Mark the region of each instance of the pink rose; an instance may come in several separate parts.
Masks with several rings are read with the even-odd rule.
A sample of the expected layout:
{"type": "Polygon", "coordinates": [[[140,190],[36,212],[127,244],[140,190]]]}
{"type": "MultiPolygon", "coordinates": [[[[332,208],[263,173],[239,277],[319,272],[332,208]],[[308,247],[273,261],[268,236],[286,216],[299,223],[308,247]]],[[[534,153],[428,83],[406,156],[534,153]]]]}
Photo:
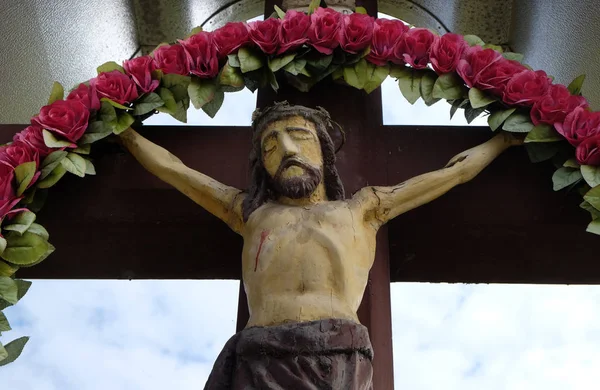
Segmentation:
{"type": "Polygon", "coordinates": [[[223,58],[235,51],[245,44],[249,42],[249,37],[248,28],[246,24],[242,22],[228,22],[226,25],[216,30],[212,33],[213,39],[213,44],[215,45],[218,57],[223,58]]]}
{"type": "Polygon", "coordinates": [[[100,73],[96,78],[90,80],[90,85],[94,87],[100,97],[105,97],[120,104],[126,104],[135,101],[138,97],[138,93],[136,85],[130,77],[117,70],[113,70],[113,71],[100,73]]]}
{"type": "Polygon", "coordinates": [[[216,48],[212,41],[212,37],[210,33],[205,32],[201,32],[191,36],[185,40],[180,42],[185,51],[189,67],[191,73],[199,77],[206,78],[211,78],[217,75],[219,71],[218,56],[217,58],[216,48]]]}
{"type": "Polygon", "coordinates": [[[494,62],[489,66],[484,68],[480,73],[475,76],[474,82],[474,86],[482,90],[485,90],[494,95],[498,96],[502,96],[509,81],[517,74],[527,69],[527,68],[518,62],[501,57],[500,59],[494,62]]]}
{"type": "Polygon", "coordinates": [[[89,110],[99,110],[101,105],[96,91],[94,87],[81,83],[78,88],[71,91],[67,97],[67,100],[77,100],[84,104],[89,110]]]}
{"type": "Polygon", "coordinates": [[[503,94],[503,101],[508,104],[515,105],[531,106],[538,100],[545,95],[548,89],[551,84],[551,80],[544,71],[537,71],[525,70],[513,76],[507,84],[503,94]]]}
{"type": "Polygon", "coordinates": [[[279,41],[279,47],[278,54],[293,50],[308,42],[307,32],[310,25],[310,18],[307,14],[293,10],[291,10],[286,12],[285,18],[281,22],[279,29],[279,33],[278,37],[279,41]]]}
{"type": "Polygon", "coordinates": [[[252,41],[266,54],[272,54],[277,51],[278,43],[278,36],[280,23],[280,19],[270,18],[263,21],[257,21],[249,23],[249,35],[252,41]]]}
{"type": "Polygon", "coordinates": [[[355,54],[364,49],[371,44],[373,34],[374,18],[365,14],[353,13],[349,15],[345,15],[342,19],[342,30],[340,45],[342,49],[349,53],[355,54]]]}
{"type": "Polygon", "coordinates": [[[563,122],[555,123],[554,125],[557,131],[569,141],[573,146],[577,146],[586,139],[600,134],[600,112],[591,112],[582,107],[576,107],[573,111],[567,114],[563,122]]]}
{"type": "Polygon", "coordinates": [[[32,125],[41,127],[64,137],[72,142],[79,140],[87,128],[90,114],[86,106],[78,100],[58,100],[49,105],[42,107],[39,115],[31,119],[32,125]]]}
{"type": "Polygon", "coordinates": [[[451,33],[447,33],[442,36],[434,36],[434,40],[431,46],[430,57],[430,61],[434,70],[439,74],[450,73],[455,71],[459,61],[467,45],[465,39],[460,35],[451,33]]]}
{"type": "Polygon", "coordinates": [[[173,44],[175,45],[164,45],[159,47],[151,54],[154,59],[156,67],[161,70],[166,74],[177,74],[186,76],[190,73],[187,59],[185,51],[181,45],[173,44]]]}
{"type": "Polygon", "coordinates": [[[576,157],[578,162],[583,165],[600,166],[600,134],[595,135],[595,136],[588,138],[581,143],[576,149],[576,157]]]}
{"type": "Polygon", "coordinates": [[[142,56],[129,60],[123,61],[123,67],[128,75],[132,78],[135,83],[143,93],[148,93],[153,91],[158,87],[159,83],[158,79],[153,78],[153,71],[157,69],[152,57],[148,56],[142,56]]]}
{"type": "Polygon", "coordinates": [[[470,88],[474,86],[476,77],[484,70],[495,62],[503,58],[500,53],[497,52],[492,49],[484,49],[479,46],[473,46],[465,49],[462,57],[457,66],[456,71],[463,80],[470,88]]]}
{"type": "Polygon", "coordinates": [[[308,30],[309,44],[322,54],[330,55],[336,47],[338,47],[341,39],[342,25],[341,14],[330,8],[319,8],[314,13],[310,15],[310,19],[311,23],[308,30]]]}
{"type": "Polygon", "coordinates": [[[587,108],[588,104],[584,97],[572,95],[564,85],[557,84],[550,86],[548,92],[533,105],[530,115],[534,126],[543,123],[553,125],[556,123],[563,123],[568,113],[579,107],[587,108]]]}
{"type": "Polygon", "coordinates": [[[421,69],[426,68],[429,62],[429,54],[435,35],[427,29],[423,28],[412,28],[400,39],[394,51],[395,62],[400,64],[404,62],[416,69],[421,69]]]}
{"type": "Polygon", "coordinates": [[[1,147],[0,150],[0,163],[8,166],[14,169],[15,168],[20,165],[27,162],[32,162],[32,161],[36,163],[36,169],[39,165],[39,155],[37,150],[24,143],[17,142],[10,145],[1,147]]]}
{"type": "MultiPolygon", "coordinates": [[[[14,186],[14,169],[9,166],[4,164],[0,164],[0,220],[4,218],[16,205],[20,200],[22,199],[16,196],[16,190],[14,186]]],[[[2,150],[0,150],[0,154],[3,154],[2,150]]]]}
{"type": "Polygon", "coordinates": [[[13,143],[20,143],[25,144],[37,151],[40,156],[44,157],[51,153],[54,149],[46,146],[45,142],[43,138],[42,128],[36,125],[33,125],[28,127],[22,131],[16,134],[13,138],[13,143]]]}
{"type": "Polygon", "coordinates": [[[386,63],[394,58],[394,49],[397,43],[405,33],[409,30],[409,26],[398,20],[380,19],[376,19],[374,23],[373,37],[370,52],[367,57],[368,61],[376,65],[381,66],[386,65],[386,63]]]}

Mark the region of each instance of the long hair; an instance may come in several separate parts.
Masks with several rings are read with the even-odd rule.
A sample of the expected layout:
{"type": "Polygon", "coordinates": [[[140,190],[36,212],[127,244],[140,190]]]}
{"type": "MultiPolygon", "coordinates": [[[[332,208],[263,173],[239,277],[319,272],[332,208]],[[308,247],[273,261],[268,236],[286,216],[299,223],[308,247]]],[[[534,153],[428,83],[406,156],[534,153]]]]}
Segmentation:
{"type": "Polygon", "coordinates": [[[270,177],[263,164],[261,138],[262,132],[271,122],[294,116],[300,116],[313,123],[315,126],[323,157],[323,180],[328,200],[345,200],[344,188],[335,165],[336,160],[334,144],[328,132],[334,130],[334,125],[339,127],[330,117],[328,112],[322,108],[314,109],[296,105],[290,105],[286,102],[280,102],[261,111],[256,110],[252,118],[252,129],[253,133],[249,169],[250,183],[242,207],[243,219],[245,223],[252,213],[266,202],[277,198],[277,194],[270,184],[270,177]]]}

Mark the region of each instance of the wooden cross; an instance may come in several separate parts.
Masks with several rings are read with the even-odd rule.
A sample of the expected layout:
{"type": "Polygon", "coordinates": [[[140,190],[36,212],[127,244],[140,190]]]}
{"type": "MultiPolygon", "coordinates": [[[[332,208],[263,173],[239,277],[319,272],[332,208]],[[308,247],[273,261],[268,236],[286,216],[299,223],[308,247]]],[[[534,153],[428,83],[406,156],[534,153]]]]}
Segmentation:
{"type": "MultiPolygon", "coordinates": [[[[584,233],[588,215],[577,207],[578,195],[551,192],[552,164],[530,164],[524,148],[512,148],[473,181],[453,190],[439,200],[399,217],[379,231],[376,258],[359,312],[360,321],[369,328],[375,352],[374,369],[374,388],[379,390],[393,389],[392,339],[390,301],[390,282],[403,281],[433,282],[514,283],[600,283],[600,266],[594,253],[599,246],[598,237],[584,233]]],[[[49,230],[57,251],[45,262],[30,269],[20,269],[18,276],[24,278],[73,279],[240,279],[242,240],[221,222],[176,191],[149,174],[129,155],[109,145],[95,159],[98,175],[81,181],[73,176],[64,178],[50,193],[47,205],[38,218],[49,230]]],[[[413,176],[443,167],[450,157],[490,138],[490,128],[405,126],[383,126],[380,91],[370,94],[326,81],[303,94],[283,84],[278,94],[268,90],[258,91],[258,106],[263,107],[283,99],[295,104],[325,107],[347,133],[347,143],[338,155],[338,167],[348,195],[366,185],[393,185],[413,176]]],[[[246,127],[163,127],[142,128],[146,137],[168,149],[190,166],[224,183],[245,189],[251,131],[246,127]]],[[[241,286],[238,313],[238,329],[242,329],[248,318],[245,294],[241,286]]],[[[24,125],[0,125],[0,136],[5,143],[24,125]]],[[[377,0],[364,0],[356,4],[366,8],[371,15],[377,15],[377,0]]],[[[270,15],[275,4],[281,5],[281,1],[266,0],[265,14],[270,15]]]]}

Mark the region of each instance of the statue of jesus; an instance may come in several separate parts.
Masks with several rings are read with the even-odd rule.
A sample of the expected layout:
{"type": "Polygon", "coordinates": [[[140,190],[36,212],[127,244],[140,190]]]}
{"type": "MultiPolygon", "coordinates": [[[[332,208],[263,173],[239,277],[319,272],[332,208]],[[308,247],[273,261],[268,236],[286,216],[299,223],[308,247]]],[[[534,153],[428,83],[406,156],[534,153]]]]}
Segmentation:
{"type": "Polygon", "coordinates": [[[243,238],[242,269],[243,281],[248,300],[250,317],[245,329],[230,338],[217,360],[204,389],[372,389],[372,352],[367,329],[359,323],[357,313],[375,256],[376,234],[382,225],[399,215],[434,200],[457,185],[471,180],[506,149],[522,142],[506,133],[499,134],[483,144],[458,154],[442,169],[421,175],[391,187],[367,186],[346,199],[335,165],[335,149],[329,133],[333,128],[331,118],[325,110],[280,103],[254,114],[249,187],[246,192],[223,184],[188,167],[166,150],[150,142],[130,128],[120,135],[122,143],[148,171],[170,184],[224,222],[243,238]]]}

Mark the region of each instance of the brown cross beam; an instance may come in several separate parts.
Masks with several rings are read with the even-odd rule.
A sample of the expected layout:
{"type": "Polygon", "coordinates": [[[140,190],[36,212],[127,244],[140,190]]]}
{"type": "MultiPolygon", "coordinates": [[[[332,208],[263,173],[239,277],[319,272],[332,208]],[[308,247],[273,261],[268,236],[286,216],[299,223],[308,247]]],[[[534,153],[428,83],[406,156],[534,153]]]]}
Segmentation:
{"type": "MultiPolygon", "coordinates": [[[[553,193],[551,179],[553,168],[550,163],[530,164],[524,148],[513,148],[499,158],[473,181],[457,188],[438,200],[397,218],[379,231],[376,258],[359,313],[360,321],[369,328],[375,352],[374,372],[375,390],[393,389],[392,339],[390,303],[390,282],[534,283],[600,283],[600,266],[595,253],[600,246],[600,238],[584,232],[589,216],[577,207],[579,195],[564,192],[553,193]]],[[[45,208],[38,215],[39,221],[47,227],[57,251],[46,261],[32,268],[19,270],[18,277],[48,279],[240,279],[242,240],[221,222],[178,192],[146,172],[130,155],[106,144],[95,151],[95,163],[98,175],[84,178],[66,177],[51,190],[45,208]]],[[[283,84],[278,94],[265,90],[258,91],[258,106],[263,107],[279,100],[310,106],[324,106],[343,127],[347,135],[347,143],[339,153],[338,166],[348,195],[366,185],[394,185],[418,174],[441,168],[452,156],[490,138],[490,128],[406,126],[383,126],[380,91],[370,94],[326,81],[306,93],[301,93],[283,84]]],[[[141,130],[146,137],[170,150],[190,166],[224,183],[241,188],[246,186],[250,131],[247,127],[148,127],[141,130]]],[[[238,316],[238,329],[243,327],[248,318],[245,295],[241,287],[238,316]]],[[[0,125],[0,141],[7,142],[24,125],[0,125]]],[[[377,0],[356,1],[372,15],[377,14],[377,0]]],[[[279,1],[270,0],[265,2],[267,16],[279,1]]]]}

